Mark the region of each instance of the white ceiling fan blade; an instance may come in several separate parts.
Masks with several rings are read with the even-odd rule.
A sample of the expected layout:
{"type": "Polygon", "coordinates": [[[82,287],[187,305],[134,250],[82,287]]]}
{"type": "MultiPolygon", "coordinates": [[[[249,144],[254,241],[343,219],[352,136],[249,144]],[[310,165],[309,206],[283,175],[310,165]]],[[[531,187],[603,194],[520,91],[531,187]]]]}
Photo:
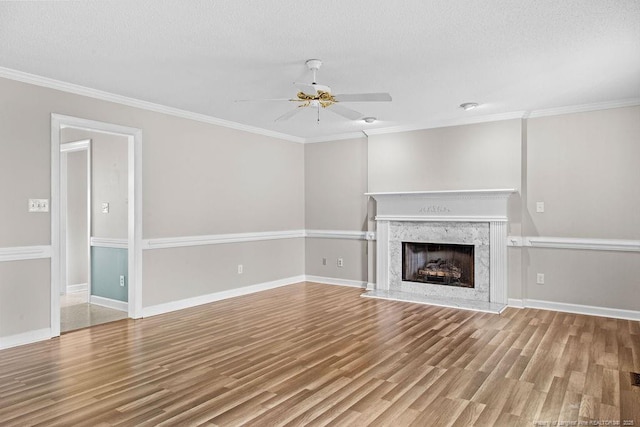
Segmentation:
{"type": "Polygon", "coordinates": [[[362,93],[360,94],[342,94],[334,95],[335,100],[339,102],[385,102],[392,101],[392,96],[388,93],[362,93]]]}
{"type": "Polygon", "coordinates": [[[327,107],[327,109],[350,120],[356,120],[362,117],[362,113],[359,112],[345,106],[337,104],[332,104],[331,106],[327,107]]]}
{"type": "Polygon", "coordinates": [[[294,108],[296,109],[291,110],[280,116],[273,121],[277,122],[287,120],[289,119],[303,110],[304,109],[300,107],[294,108]]]}
{"type": "Polygon", "coordinates": [[[264,99],[246,99],[234,100],[234,102],[255,102],[274,101],[298,101],[300,100],[288,98],[275,98],[269,99],[271,98],[266,98],[264,99]]]}

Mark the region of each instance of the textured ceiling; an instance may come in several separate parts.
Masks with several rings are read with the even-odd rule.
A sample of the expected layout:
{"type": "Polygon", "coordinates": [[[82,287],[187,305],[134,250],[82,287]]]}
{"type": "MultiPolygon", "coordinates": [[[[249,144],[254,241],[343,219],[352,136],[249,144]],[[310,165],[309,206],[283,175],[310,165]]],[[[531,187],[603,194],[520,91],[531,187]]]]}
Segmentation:
{"type": "Polygon", "coordinates": [[[298,137],[317,138],[369,129],[403,126],[414,127],[489,115],[640,98],[640,1],[636,0],[408,0],[404,1],[360,0],[184,1],[114,0],[106,1],[0,1],[0,66],[298,137]],[[310,81],[311,76],[304,63],[309,58],[321,58],[324,63],[318,74],[318,82],[331,86],[333,93],[388,92],[394,97],[392,103],[356,103],[347,105],[380,121],[370,125],[322,111],[319,125],[310,109],[283,123],[273,120],[294,107],[288,102],[233,102],[238,99],[295,97],[294,81],[310,81]],[[457,106],[467,100],[481,103],[481,108],[466,112],[457,106]]]}

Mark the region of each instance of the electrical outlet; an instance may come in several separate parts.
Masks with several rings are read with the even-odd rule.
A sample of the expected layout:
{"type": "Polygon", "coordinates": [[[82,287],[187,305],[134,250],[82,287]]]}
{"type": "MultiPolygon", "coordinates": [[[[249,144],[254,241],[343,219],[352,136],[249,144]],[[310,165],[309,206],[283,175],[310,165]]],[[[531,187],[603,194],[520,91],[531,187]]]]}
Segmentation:
{"type": "Polygon", "coordinates": [[[120,275],[119,282],[120,286],[123,287],[125,286],[125,277],[124,275],[120,275]]]}
{"type": "Polygon", "coordinates": [[[545,283],[545,278],[543,273],[537,273],[536,279],[536,283],[541,285],[545,283]]]}
{"type": "Polygon", "coordinates": [[[242,264],[238,264],[237,269],[237,273],[239,274],[243,274],[243,266],[242,264]]]}
{"type": "Polygon", "coordinates": [[[327,258],[322,258],[322,265],[326,266],[327,264],[327,258]]]}
{"type": "Polygon", "coordinates": [[[544,213],[545,211],[545,207],[544,202],[536,202],[536,212],[539,213],[544,213]]]}
{"type": "Polygon", "coordinates": [[[101,210],[103,214],[108,214],[109,212],[109,203],[107,202],[103,202],[101,205],[101,210]]]}
{"type": "Polygon", "coordinates": [[[343,258],[338,258],[337,261],[337,266],[339,267],[343,267],[344,265],[343,258]]]}

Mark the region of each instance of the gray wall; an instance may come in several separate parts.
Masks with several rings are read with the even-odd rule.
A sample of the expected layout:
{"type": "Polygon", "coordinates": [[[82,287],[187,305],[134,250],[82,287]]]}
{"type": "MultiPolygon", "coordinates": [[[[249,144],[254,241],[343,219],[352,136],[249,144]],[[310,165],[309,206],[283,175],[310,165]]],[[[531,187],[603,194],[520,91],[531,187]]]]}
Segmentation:
{"type": "Polygon", "coordinates": [[[144,194],[144,238],[300,229],[304,229],[304,146],[300,144],[163,115],[156,114],[149,128],[144,130],[145,145],[143,170],[144,194]]]}
{"type": "MultiPolygon", "coordinates": [[[[638,176],[640,106],[527,120],[513,120],[375,136],[369,138],[304,145],[7,80],[0,78],[0,92],[6,102],[0,103],[0,212],[0,247],[50,245],[50,215],[27,213],[27,198],[50,198],[50,116],[52,112],[139,128],[143,130],[143,238],[152,238],[248,232],[307,229],[362,231],[376,208],[361,195],[368,191],[434,190],[513,187],[520,193],[510,201],[511,235],[538,235],[638,239],[639,210],[638,176]],[[546,201],[547,213],[537,216],[533,210],[536,201],[546,201]]],[[[372,254],[365,242],[356,240],[294,239],[143,251],[144,307],[268,281],[307,274],[356,280],[372,280],[372,254]],[[346,266],[338,270],[330,258],[344,256],[346,266]],[[330,259],[326,269],[317,262],[325,256],[330,259]],[[242,262],[246,273],[239,275],[235,269],[242,262]]],[[[638,310],[638,253],[510,248],[509,253],[509,297],[534,299],[638,310]],[[533,285],[536,271],[546,273],[547,285],[533,285]]],[[[0,337],[49,327],[49,259],[0,262],[0,337]]]]}
{"type": "MultiPolygon", "coordinates": [[[[369,137],[368,175],[370,192],[480,189],[521,188],[522,120],[507,120],[502,121],[389,134],[373,135],[369,137]]],[[[520,233],[520,205],[518,196],[514,196],[511,201],[509,212],[510,220],[510,233],[520,233]]]]}
{"type": "MultiPolygon", "coordinates": [[[[541,236],[639,240],[640,236],[640,106],[530,119],[527,126],[527,193],[524,235],[541,236]],[[545,213],[536,213],[535,205],[539,201],[545,202],[545,213]]],[[[523,278],[523,294],[532,299],[634,310],[640,310],[640,252],[608,252],[602,251],[530,248],[522,250],[523,278]],[[536,284],[536,273],[545,273],[545,285],[536,284]]]]}
{"type": "MultiPolygon", "coordinates": [[[[300,229],[304,229],[304,146],[300,144],[112,103],[0,78],[0,92],[5,102],[0,103],[0,192],[4,201],[0,205],[0,247],[50,245],[50,214],[27,213],[27,198],[50,198],[50,129],[52,112],[143,129],[143,238],[149,238],[300,229]]],[[[164,258],[149,251],[144,252],[143,291],[143,306],[211,293],[221,288],[236,288],[250,284],[259,275],[223,275],[229,269],[236,271],[237,265],[222,265],[207,258],[213,253],[209,246],[192,247],[189,252],[212,274],[191,274],[192,266],[177,257],[164,258]],[[155,280],[168,268],[180,281],[155,280]],[[225,283],[218,283],[215,277],[225,277],[225,283]]],[[[0,337],[50,327],[49,259],[0,263],[0,337]],[[23,277],[18,284],[12,280],[16,277],[23,277]]],[[[277,264],[255,257],[246,260],[245,271],[261,271],[260,283],[263,277],[280,279],[304,274],[304,249],[296,238],[286,245],[279,241],[266,241],[262,246],[268,254],[279,252],[277,264]]],[[[225,252],[223,244],[215,249],[225,252]]]]}
{"type": "Polygon", "coordinates": [[[0,337],[10,336],[31,331],[36,331],[49,327],[50,317],[50,303],[49,298],[44,296],[50,294],[50,261],[46,259],[0,262],[0,337]]]}
{"type": "MultiPolygon", "coordinates": [[[[511,197],[509,204],[509,234],[520,235],[522,216],[520,191],[522,186],[523,167],[522,163],[524,142],[523,135],[524,126],[521,120],[502,121],[370,136],[368,151],[368,192],[481,189],[512,188],[520,192],[511,197]]],[[[508,254],[509,298],[522,298],[520,251],[510,249],[508,254]]],[[[375,262],[375,248],[370,244],[369,257],[370,271],[375,262]]],[[[370,219],[375,218],[375,202],[370,203],[370,219]]],[[[375,230],[375,222],[371,221],[370,228],[375,230]]],[[[370,281],[374,281],[374,274],[371,270],[370,281]]]]}
{"type": "MultiPolygon", "coordinates": [[[[304,229],[304,146],[300,144],[161,115],[152,128],[144,130],[144,140],[152,144],[161,137],[173,143],[157,144],[144,151],[143,178],[145,194],[143,234],[145,238],[171,237],[304,229]]],[[[143,253],[143,275],[145,282],[142,299],[144,307],[274,280],[304,275],[304,246],[294,239],[194,247],[150,250],[143,253]],[[243,264],[244,274],[237,274],[237,264],[243,264]],[[259,253],[254,250],[257,245],[264,250],[259,253]]]]}
{"type": "Polygon", "coordinates": [[[528,197],[526,209],[530,213],[524,233],[528,235],[622,239],[640,239],[640,107],[631,107],[539,118],[528,120],[528,153],[527,190],[528,197]],[[545,213],[535,213],[535,205],[538,200],[545,203],[545,213]]]}
{"type": "MultiPolygon", "coordinates": [[[[313,230],[332,230],[367,231],[367,199],[364,195],[367,188],[367,138],[360,138],[311,144],[305,144],[305,208],[306,228],[313,230]]],[[[325,238],[307,238],[305,251],[306,255],[306,274],[324,277],[353,280],[363,282],[368,281],[366,245],[365,241],[325,238]],[[345,261],[343,267],[337,266],[337,258],[341,258],[345,261]],[[325,266],[322,262],[323,258],[328,259],[325,266]]]]}
{"type": "Polygon", "coordinates": [[[367,199],[364,195],[367,189],[367,138],[352,139],[310,144],[305,144],[305,210],[306,228],[310,229],[331,230],[358,230],[363,231],[367,229],[367,199]]]}
{"type": "MultiPolygon", "coordinates": [[[[640,156],[640,106],[530,119],[524,121],[514,120],[394,134],[377,135],[369,137],[369,191],[396,191],[494,188],[516,188],[520,193],[509,201],[510,235],[640,240],[640,168],[637,163],[640,156]],[[536,213],[535,204],[539,201],[545,202],[545,213],[536,213]]],[[[613,252],[565,249],[508,248],[509,283],[508,298],[538,300],[640,311],[640,255],[636,252],[613,252]],[[536,273],[545,273],[545,285],[536,284],[536,273]]]]}
{"type": "Polygon", "coordinates": [[[266,241],[172,248],[144,251],[143,274],[147,283],[152,282],[154,286],[143,286],[143,299],[145,307],[227,290],[260,283],[265,283],[304,274],[304,238],[266,241]],[[237,273],[237,264],[243,264],[243,274],[237,273]],[[162,289],[163,293],[156,290],[162,289]]]}

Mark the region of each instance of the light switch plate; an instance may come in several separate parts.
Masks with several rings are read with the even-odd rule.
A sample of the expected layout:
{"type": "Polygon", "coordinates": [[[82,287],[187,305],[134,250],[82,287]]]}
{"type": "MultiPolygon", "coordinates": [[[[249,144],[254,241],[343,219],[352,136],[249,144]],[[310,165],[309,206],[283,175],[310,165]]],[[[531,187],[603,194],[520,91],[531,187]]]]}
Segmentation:
{"type": "Polygon", "coordinates": [[[109,213],[109,203],[107,202],[103,202],[101,205],[101,209],[102,213],[106,214],[109,213]]]}
{"type": "Polygon", "coordinates": [[[543,213],[545,210],[544,202],[536,202],[536,212],[539,213],[543,213]]]}
{"type": "Polygon", "coordinates": [[[28,212],[49,212],[49,200],[47,199],[29,199],[28,204],[28,212]]]}

